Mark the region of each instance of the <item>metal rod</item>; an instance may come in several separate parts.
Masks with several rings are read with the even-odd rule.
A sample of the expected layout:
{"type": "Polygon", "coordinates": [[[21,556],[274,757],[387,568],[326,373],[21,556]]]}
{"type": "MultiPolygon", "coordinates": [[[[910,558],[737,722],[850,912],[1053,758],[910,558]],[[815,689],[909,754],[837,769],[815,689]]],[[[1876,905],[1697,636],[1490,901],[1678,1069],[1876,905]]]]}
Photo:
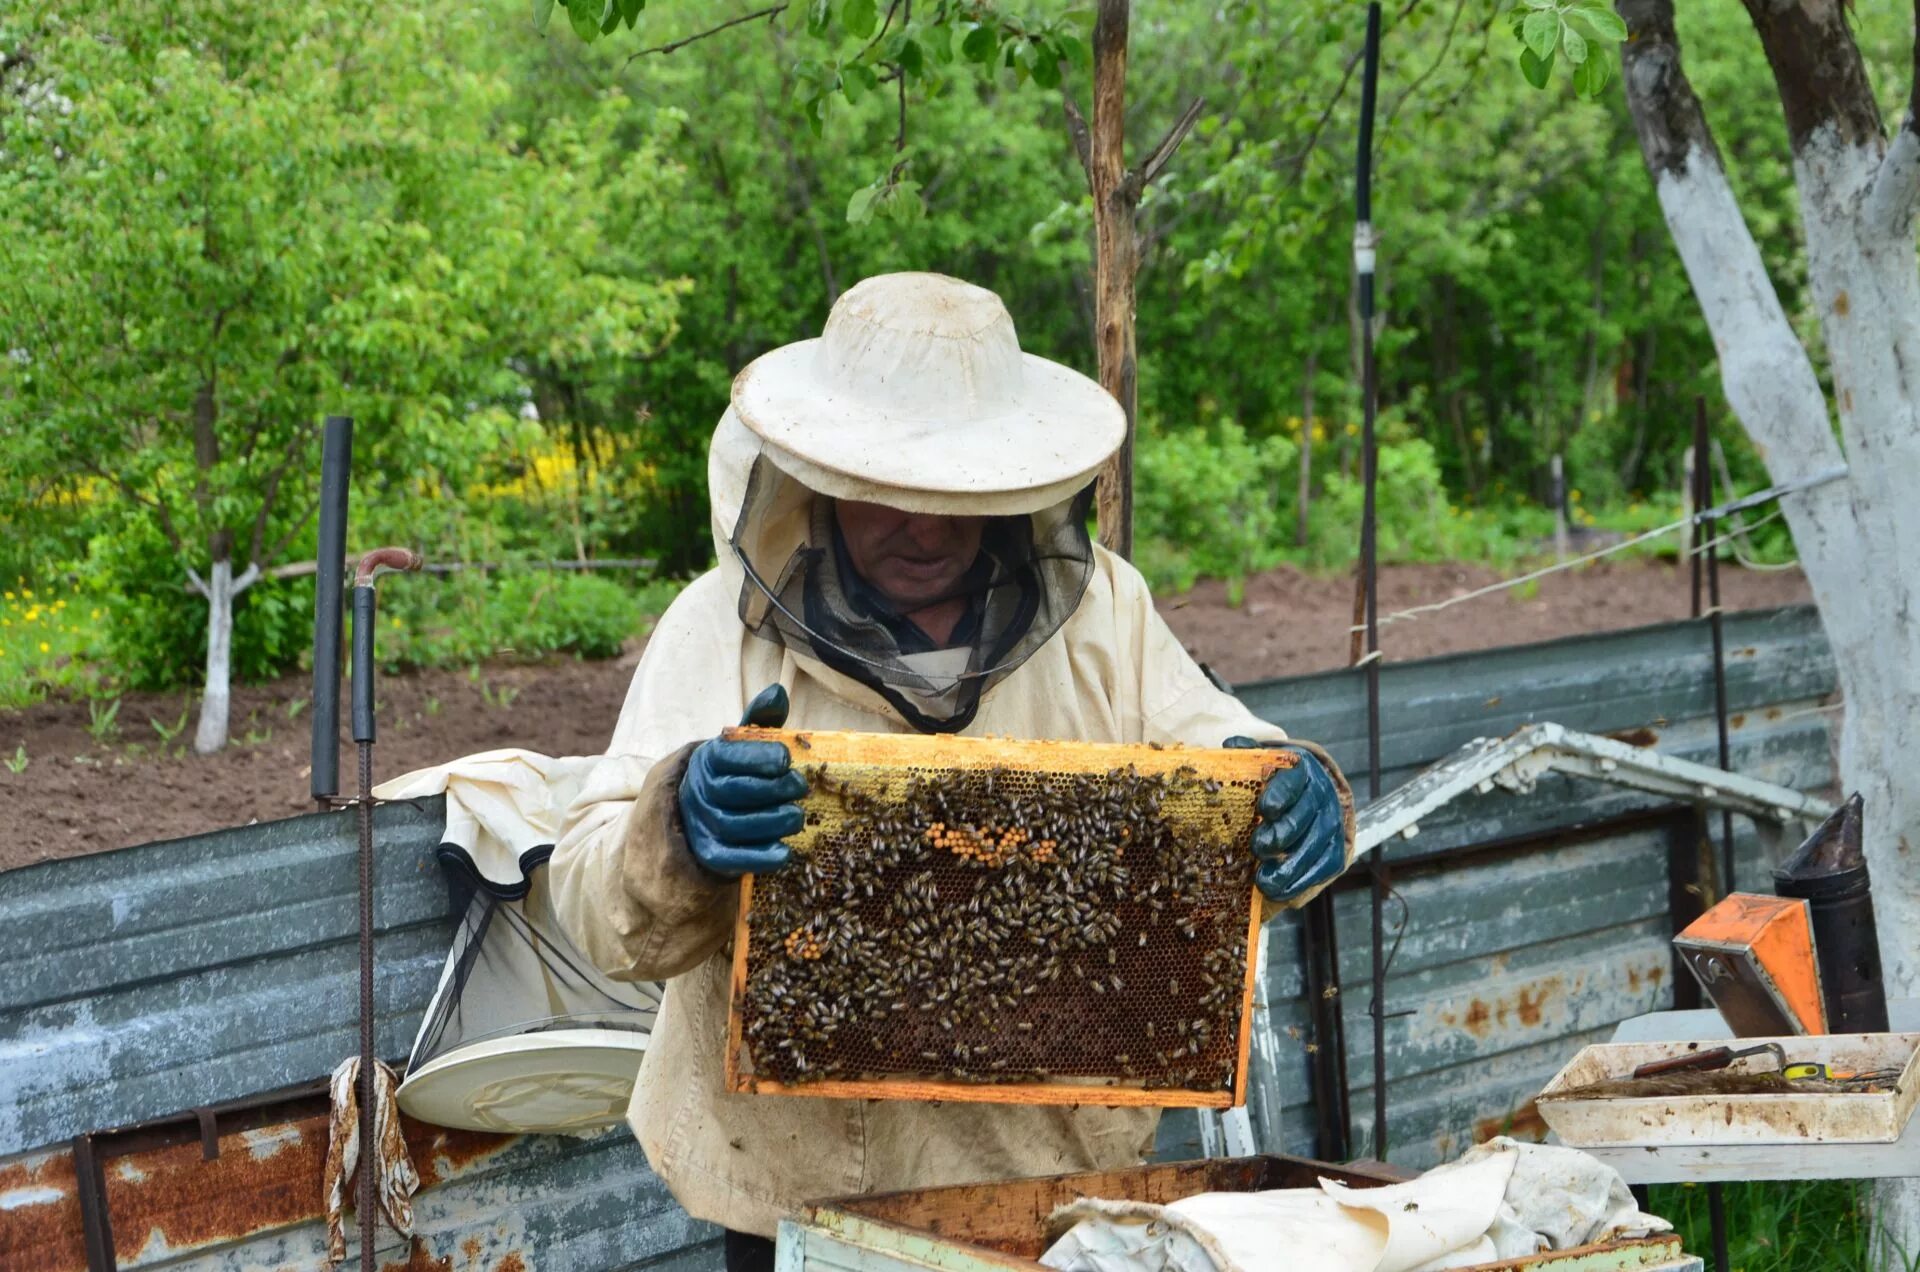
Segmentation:
{"type": "Polygon", "coordinates": [[[1716,1272],[1730,1272],[1727,1220],[1723,1187],[1718,1181],[1708,1184],[1708,1195],[1711,1235],[1714,1251],[1716,1272]]]}
{"type": "MultiPolygon", "coordinates": [[[[1381,6],[1376,0],[1368,5],[1361,104],[1359,152],[1357,160],[1355,254],[1361,324],[1363,408],[1363,505],[1361,567],[1364,581],[1365,675],[1367,705],[1369,800],[1377,800],[1382,795],[1378,617],[1377,494],[1377,375],[1373,332],[1375,308],[1375,239],[1371,224],[1371,148],[1376,101],[1381,25],[1381,6]]],[[[1385,1027],[1386,967],[1384,933],[1384,908],[1390,885],[1384,850],[1369,854],[1372,1060],[1373,1113],[1372,1157],[1385,1162],[1388,1150],[1385,1027]]]]}
{"type": "MultiPolygon", "coordinates": [[[[1719,768],[1731,771],[1729,712],[1725,672],[1725,644],[1716,550],[1709,546],[1715,538],[1717,521],[1709,515],[1698,522],[1694,568],[1694,616],[1701,616],[1701,582],[1704,575],[1712,655],[1719,768]]],[[[1711,469],[1706,461],[1710,444],[1705,398],[1696,396],[1694,432],[1695,507],[1709,510],[1712,505],[1711,469]]],[[[1721,896],[1729,895],[1736,890],[1734,837],[1731,811],[1722,809],[1719,852],[1721,896]]]]}
{"type": "MultiPolygon", "coordinates": [[[[1702,548],[1714,538],[1714,520],[1704,517],[1695,522],[1692,569],[1692,608],[1695,618],[1701,615],[1703,571],[1709,592],[1716,716],[1719,740],[1719,765],[1724,770],[1731,768],[1724,666],[1724,645],[1718,593],[1718,580],[1714,550],[1702,548]]],[[[1712,508],[1707,412],[1704,396],[1697,396],[1693,432],[1693,506],[1697,511],[1712,508]]],[[[1728,1233],[1723,1186],[1718,1182],[1708,1184],[1709,1213],[1716,1272],[1730,1272],[1728,1233]]],[[[1731,813],[1723,810],[1720,863],[1720,891],[1722,898],[1734,891],[1733,848],[1731,813]]]]}
{"type": "Polygon", "coordinates": [[[324,811],[339,791],[339,702],[343,617],[342,598],[353,423],[351,417],[329,416],[324,423],[318,537],[315,564],[316,584],[310,766],[312,796],[324,811]]]}
{"type": "MultiPolygon", "coordinates": [[[[375,1208],[377,1204],[377,1152],[374,1139],[375,1066],[372,739],[356,737],[359,775],[358,823],[359,909],[359,1041],[360,1046],[359,1109],[360,1165],[356,1206],[361,1240],[362,1272],[375,1272],[375,1208]]],[[[356,603],[354,679],[358,706],[358,687],[368,663],[359,662],[360,607],[356,603]]],[[[362,592],[372,595],[370,588],[356,588],[356,602],[362,592]]]]}

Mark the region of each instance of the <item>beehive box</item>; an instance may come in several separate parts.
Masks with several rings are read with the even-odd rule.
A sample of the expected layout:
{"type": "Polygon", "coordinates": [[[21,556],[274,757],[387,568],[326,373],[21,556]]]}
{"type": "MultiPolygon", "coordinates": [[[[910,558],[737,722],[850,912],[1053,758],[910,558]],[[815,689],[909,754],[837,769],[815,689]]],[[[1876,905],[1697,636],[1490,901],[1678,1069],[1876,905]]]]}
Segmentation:
{"type": "MultiPolygon", "coordinates": [[[[1396,1183],[1406,1175],[1377,1163],[1334,1164],[1274,1156],[1148,1165],[1112,1171],[948,1186],[820,1201],[779,1224],[777,1266],[803,1272],[988,1272],[1044,1272],[1039,1259],[1052,1242],[1056,1210],[1086,1197],[1166,1205],[1200,1193],[1249,1192],[1315,1187],[1325,1178],[1359,1189],[1396,1183]]],[[[1672,1233],[1539,1253],[1523,1259],[1473,1266],[1473,1272],[1703,1272],[1703,1261],[1684,1252],[1680,1236],[1672,1233]]],[[[1276,1267],[1313,1268],[1315,1251],[1279,1250],[1270,1262],[1276,1267]]]]}
{"type": "Polygon", "coordinates": [[[743,882],[735,941],[727,1066],[731,1090],[768,1094],[1021,1103],[1227,1107],[1244,1102],[1259,908],[1250,849],[1257,797],[1269,775],[1299,761],[1288,752],[737,729],[728,738],[782,742],[809,783],[805,824],[786,869],[743,882]]]}

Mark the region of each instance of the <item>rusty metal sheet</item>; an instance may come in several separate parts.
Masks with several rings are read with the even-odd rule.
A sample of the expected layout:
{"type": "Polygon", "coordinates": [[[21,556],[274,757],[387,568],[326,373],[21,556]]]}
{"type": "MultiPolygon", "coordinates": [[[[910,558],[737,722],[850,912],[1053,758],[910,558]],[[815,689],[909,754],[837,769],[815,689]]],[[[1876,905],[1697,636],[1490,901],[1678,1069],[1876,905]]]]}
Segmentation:
{"type": "MultiPolygon", "coordinates": [[[[415,1200],[416,1235],[410,1243],[383,1228],[382,1259],[387,1267],[418,1269],[615,1268],[646,1261],[649,1256],[678,1257],[690,1267],[717,1268],[716,1230],[679,1213],[625,1131],[588,1140],[490,1135],[432,1127],[403,1118],[409,1146],[424,1185],[415,1200]]],[[[204,1161],[199,1141],[161,1145],[105,1157],[103,1168],[116,1257],[122,1269],[317,1269],[323,1266],[326,1241],[321,1183],[328,1131],[325,1117],[310,1115],[221,1136],[218,1158],[204,1161]]],[[[63,1148],[0,1163],[0,1272],[84,1272],[86,1263],[71,1151],[63,1148]]],[[[348,1222],[350,1249],[358,1239],[355,1224],[348,1222]]]]}

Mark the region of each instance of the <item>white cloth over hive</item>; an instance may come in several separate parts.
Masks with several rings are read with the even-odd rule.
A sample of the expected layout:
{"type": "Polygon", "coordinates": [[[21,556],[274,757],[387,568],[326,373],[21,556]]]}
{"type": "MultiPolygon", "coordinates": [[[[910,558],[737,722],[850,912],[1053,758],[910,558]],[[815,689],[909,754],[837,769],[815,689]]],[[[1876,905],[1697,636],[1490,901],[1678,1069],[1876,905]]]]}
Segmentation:
{"type": "Polygon", "coordinates": [[[1670,1230],[1666,1222],[1638,1211],[1617,1172],[1577,1150],[1520,1143],[1503,1137],[1477,1147],[1458,1160],[1405,1183],[1360,1190],[1323,1178],[1318,1187],[1247,1193],[1204,1193],[1166,1205],[1087,1199],[1063,1208],[1053,1216],[1052,1230],[1068,1229],[1040,1259],[1061,1272],[1260,1272],[1273,1267],[1295,1272],[1439,1272],[1609,1240],[1670,1230]]]}
{"type": "Polygon", "coordinates": [[[376,788],[375,795],[391,801],[445,795],[446,823],[439,851],[441,862],[472,890],[409,1058],[398,1102],[408,1113],[428,1122],[496,1132],[591,1133],[621,1120],[660,1004],[657,983],[613,981],[576,950],[552,909],[545,867],[566,808],[600,757],[553,758],[521,749],[485,752],[404,775],[376,788]]]}

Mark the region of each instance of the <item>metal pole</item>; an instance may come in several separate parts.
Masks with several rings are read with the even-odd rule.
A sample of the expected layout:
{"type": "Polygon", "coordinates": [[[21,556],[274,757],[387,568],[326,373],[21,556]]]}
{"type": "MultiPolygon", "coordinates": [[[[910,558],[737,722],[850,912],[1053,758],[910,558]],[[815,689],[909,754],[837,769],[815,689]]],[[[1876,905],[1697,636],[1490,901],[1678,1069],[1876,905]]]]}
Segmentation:
{"type": "Polygon", "coordinates": [[[353,424],[351,417],[329,416],[324,424],[316,574],[311,749],[311,795],[322,811],[329,809],[339,790],[339,703],[343,615],[342,598],[353,424]]]}
{"type": "Polygon", "coordinates": [[[360,1163],[357,1209],[360,1230],[363,1272],[374,1271],[375,1209],[377,1205],[377,1154],[374,1137],[376,1086],[374,971],[373,745],[375,741],[375,682],[376,580],[379,573],[390,569],[417,570],[423,565],[420,555],[401,548],[383,548],[365,554],[359,562],[353,596],[352,669],[352,734],[358,750],[359,982],[359,1040],[360,1044],[359,1103],[360,1163]]]}
{"type": "Polygon", "coordinates": [[[373,1272],[375,1265],[376,1148],[374,1143],[375,1063],[372,746],[374,741],[373,646],[376,613],[375,592],[371,579],[355,585],[353,595],[352,727],[358,753],[359,1025],[360,1062],[359,1079],[359,1112],[360,1164],[357,1209],[361,1242],[362,1272],[373,1272]]]}
{"type": "MultiPolygon", "coordinates": [[[[1716,535],[1717,520],[1708,514],[1698,522],[1696,577],[1704,571],[1708,606],[1707,613],[1711,638],[1719,766],[1724,770],[1731,770],[1729,711],[1725,673],[1725,647],[1716,548],[1710,546],[1716,535]]],[[[1709,442],[1705,399],[1697,397],[1694,436],[1697,506],[1703,510],[1713,508],[1711,470],[1706,461],[1709,442]]],[[[1723,897],[1736,890],[1734,842],[1731,811],[1721,810],[1721,881],[1723,897]]],[[[1698,591],[1696,587],[1695,617],[1699,616],[1698,591]]]]}
{"type": "MultiPolygon", "coordinates": [[[[1363,508],[1361,562],[1365,593],[1365,654],[1363,661],[1367,700],[1369,800],[1377,800],[1381,794],[1381,739],[1379,685],[1377,518],[1377,377],[1374,342],[1376,238],[1371,223],[1371,151],[1377,87],[1381,18],[1381,5],[1375,0],[1368,5],[1356,179],[1356,220],[1354,247],[1361,321],[1363,410],[1363,508]]],[[[1372,995],[1369,1010],[1372,1028],[1373,1084],[1372,1156],[1385,1162],[1388,1144],[1386,1099],[1384,906],[1389,886],[1384,846],[1369,854],[1371,971],[1372,995]]]]}
{"type": "MultiPolygon", "coordinates": [[[[1702,578],[1704,569],[1710,594],[1713,671],[1719,744],[1719,765],[1724,771],[1731,767],[1724,669],[1724,649],[1719,603],[1717,571],[1713,562],[1713,550],[1704,547],[1713,537],[1713,520],[1707,517],[1689,528],[1692,551],[1692,613],[1697,619],[1702,613],[1702,578]]],[[[1710,471],[1707,464],[1708,430],[1705,398],[1697,395],[1693,426],[1692,497],[1696,514],[1712,507],[1710,471]]],[[[1717,1182],[1708,1184],[1710,1226],[1717,1272],[1729,1272],[1728,1237],[1723,1185],[1717,1182]]],[[[1729,895],[1734,889],[1731,812],[1722,811],[1720,895],[1729,895]]]]}

